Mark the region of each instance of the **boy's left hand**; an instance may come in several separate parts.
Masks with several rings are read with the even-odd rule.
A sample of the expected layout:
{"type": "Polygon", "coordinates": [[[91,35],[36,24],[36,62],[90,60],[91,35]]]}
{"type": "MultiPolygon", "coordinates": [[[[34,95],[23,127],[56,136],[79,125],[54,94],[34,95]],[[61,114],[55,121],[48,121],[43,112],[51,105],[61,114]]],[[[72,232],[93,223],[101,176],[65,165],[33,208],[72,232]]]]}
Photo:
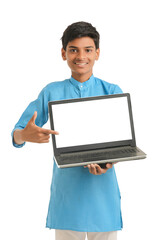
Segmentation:
{"type": "Polygon", "coordinates": [[[102,168],[97,164],[92,164],[85,166],[84,167],[84,168],[88,167],[90,173],[96,175],[100,175],[106,173],[108,169],[112,168],[113,166],[113,164],[111,163],[107,163],[106,166],[106,168],[102,168]]]}

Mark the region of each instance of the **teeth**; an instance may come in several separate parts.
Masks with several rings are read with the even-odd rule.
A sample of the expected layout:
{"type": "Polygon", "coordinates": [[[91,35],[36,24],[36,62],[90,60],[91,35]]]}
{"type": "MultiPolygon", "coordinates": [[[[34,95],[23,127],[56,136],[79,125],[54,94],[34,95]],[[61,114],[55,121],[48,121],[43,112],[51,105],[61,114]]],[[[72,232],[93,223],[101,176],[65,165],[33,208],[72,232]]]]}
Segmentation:
{"type": "Polygon", "coordinates": [[[88,63],[74,63],[77,65],[86,65],[88,63]]]}

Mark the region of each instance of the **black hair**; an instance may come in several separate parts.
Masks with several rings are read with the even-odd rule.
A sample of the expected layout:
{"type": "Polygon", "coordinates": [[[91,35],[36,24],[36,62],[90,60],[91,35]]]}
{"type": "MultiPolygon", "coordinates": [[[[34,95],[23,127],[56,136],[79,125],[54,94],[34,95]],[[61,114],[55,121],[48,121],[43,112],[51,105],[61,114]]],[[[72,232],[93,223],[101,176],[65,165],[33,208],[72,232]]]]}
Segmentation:
{"type": "Polygon", "coordinates": [[[68,43],[69,42],[77,38],[85,37],[89,37],[93,39],[95,44],[96,49],[100,48],[99,47],[99,42],[100,36],[95,27],[93,27],[90,23],[81,21],[82,22],[77,22],[72,24],[67,27],[63,34],[62,39],[61,37],[62,42],[62,46],[65,51],[68,43]]]}

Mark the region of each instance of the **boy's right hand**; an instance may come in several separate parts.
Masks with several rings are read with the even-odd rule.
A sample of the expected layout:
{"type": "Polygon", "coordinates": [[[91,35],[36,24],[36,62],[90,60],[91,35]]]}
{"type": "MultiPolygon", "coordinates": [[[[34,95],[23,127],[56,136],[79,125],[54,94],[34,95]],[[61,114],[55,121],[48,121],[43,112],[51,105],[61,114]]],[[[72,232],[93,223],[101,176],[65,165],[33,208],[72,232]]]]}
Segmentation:
{"type": "Polygon", "coordinates": [[[54,134],[56,135],[60,134],[56,131],[51,130],[47,129],[42,129],[44,128],[38,127],[35,123],[35,121],[37,117],[37,112],[34,112],[33,116],[32,117],[28,122],[25,128],[22,130],[19,129],[15,130],[14,135],[14,142],[17,144],[23,144],[25,142],[42,143],[47,143],[49,142],[50,134],[54,134]]]}

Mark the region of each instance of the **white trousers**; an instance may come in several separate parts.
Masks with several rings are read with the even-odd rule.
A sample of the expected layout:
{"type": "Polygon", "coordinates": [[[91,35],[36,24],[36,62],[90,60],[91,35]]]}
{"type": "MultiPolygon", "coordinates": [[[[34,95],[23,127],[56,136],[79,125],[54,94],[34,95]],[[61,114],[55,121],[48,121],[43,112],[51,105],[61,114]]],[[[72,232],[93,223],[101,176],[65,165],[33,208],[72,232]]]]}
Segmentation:
{"type": "Polygon", "coordinates": [[[117,240],[117,231],[109,232],[82,232],[67,230],[55,230],[55,240],[85,240],[87,235],[87,239],[90,240],[117,240]]]}

